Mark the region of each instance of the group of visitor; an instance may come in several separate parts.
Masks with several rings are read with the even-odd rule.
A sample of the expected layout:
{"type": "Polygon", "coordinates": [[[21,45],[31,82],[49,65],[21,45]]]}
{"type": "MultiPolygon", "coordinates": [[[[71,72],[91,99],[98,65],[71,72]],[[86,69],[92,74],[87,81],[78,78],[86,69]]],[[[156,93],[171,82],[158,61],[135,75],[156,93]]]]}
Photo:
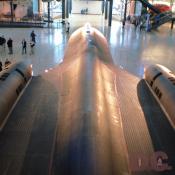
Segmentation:
{"type": "MultiPolygon", "coordinates": [[[[13,41],[10,37],[7,41],[7,43],[6,42],[6,40],[4,36],[2,36],[4,35],[0,36],[0,45],[4,50],[5,51],[6,43],[7,44],[8,50],[9,52],[7,53],[11,55],[12,53],[13,55],[13,41]]],[[[35,39],[36,37],[36,35],[33,30],[30,35],[30,44],[29,42],[30,48],[30,55],[34,53],[34,47],[36,43],[36,39],[35,39]]],[[[24,38],[21,43],[22,47],[22,54],[27,54],[27,42],[24,38]]]]}

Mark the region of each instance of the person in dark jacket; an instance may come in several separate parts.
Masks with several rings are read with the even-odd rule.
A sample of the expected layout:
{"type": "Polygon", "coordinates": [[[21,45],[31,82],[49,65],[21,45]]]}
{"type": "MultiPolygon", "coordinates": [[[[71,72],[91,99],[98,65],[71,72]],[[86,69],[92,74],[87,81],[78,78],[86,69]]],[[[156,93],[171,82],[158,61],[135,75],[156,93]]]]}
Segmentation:
{"type": "Polygon", "coordinates": [[[25,39],[23,39],[22,42],[22,54],[26,54],[27,52],[27,43],[25,39]]]}
{"type": "Polygon", "coordinates": [[[32,31],[30,37],[31,35],[31,42],[32,40],[35,44],[36,43],[35,36],[36,38],[36,33],[35,35],[34,31],[32,31]]]}
{"type": "Polygon", "coordinates": [[[0,73],[3,69],[3,67],[2,69],[3,65],[1,61],[0,62],[0,73]]]}
{"type": "Polygon", "coordinates": [[[4,36],[3,35],[2,37],[3,45],[3,46],[5,50],[6,40],[4,36]]]}
{"type": "Polygon", "coordinates": [[[13,54],[13,41],[10,37],[8,41],[7,40],[7,45],[9,50],[9,54],[13,54]]]}

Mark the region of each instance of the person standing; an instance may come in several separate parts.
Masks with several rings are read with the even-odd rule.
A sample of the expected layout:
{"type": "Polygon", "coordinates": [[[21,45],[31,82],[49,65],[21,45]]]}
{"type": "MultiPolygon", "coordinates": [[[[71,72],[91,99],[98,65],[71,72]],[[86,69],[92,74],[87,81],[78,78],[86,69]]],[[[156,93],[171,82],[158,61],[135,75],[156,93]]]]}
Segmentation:
{"type": "MultiPolygon", "coordinates": [[[[2,47],[3,49],[3,40],[1,36],[0,37],[0,48],[2,47]]],[[[1,53],[1,49],[0,50],[1,53]]]]}
{"type": "Polygon", "coordinates": [[[151,26],[150,21],[150,14],[148,12],[146,15],[146,31],[149,32],[151,28],[151,27],[150,24],[151,26]]]}
{"type": "Polygon", "coordinates": [[[69,33],[70,27],[70,23],[68,21],[66,24],[66,32],[69,33]]]}
{"type": "Polygon", "coordinates": [[[9,54],[13,54],[13,41],[10,37],[8,41],[7,40],[7,45],[9,50],[9,54]]]}
{"type": "Polygon", "coordinates": [[[2,37],[3,45],[3,46],[5,50],[6,41],[5,36],[4,38],[4,34],[2,37]]]}
{"type": "Polygon", "coordinates": [[[34,48],[35,44],[32,40],[30,43],[30,47],[31,51],[30,49],[30,55],[34,54],[34,48]]]}
{"type": "Polygon", "coordinates": [[[135,18],[135,28],[137,29],[140,24],[140,18],[141,17],[137,16],[135,18]]]}
{"type": "Polygon", "coordinates": [[[22,42],[22,54],[26,54],[27,52],[27,43],[25,39],[23,39],[22,42]]]}
{"type": "Polygon", "coordinates": [[[5,39],[3,35],[0,37],[0,44],[3,48],[5,50],[6,39],[5,39]]]}
{"type": "Polygon", "coordinates": [[[30,36],[31,38],[31,42],[32,40],[35,44],[36,43],[35,36],[36,38],[36,33],[35,35],[34,31],[32,31],[30,36]]]}
{"type": "Polygon", "coordinates": [[[0,62],[0,73],[3,69],[3,67],[2,69],[3,65],[1,61],[0,62]]]}

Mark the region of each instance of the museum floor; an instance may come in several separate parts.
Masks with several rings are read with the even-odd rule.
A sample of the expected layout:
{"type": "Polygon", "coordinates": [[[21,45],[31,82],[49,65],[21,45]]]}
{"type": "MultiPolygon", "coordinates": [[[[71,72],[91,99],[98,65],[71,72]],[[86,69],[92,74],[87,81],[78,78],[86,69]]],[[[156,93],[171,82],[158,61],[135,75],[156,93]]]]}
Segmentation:
{"type": "Polygon", "coordinates": [[[113,21],[112,27],[108,27],[106,22],[102,16],[88,15],[71,15],[69,19],[70,25],[70,33],[67,34],[63,25],[59,22],[49,28],[0,28],[0,36],[3,35],[7,40],[10,36],[12,38],[14,46],[14,55],[8,55],[8,48],[6,47],[5,51],[1,47],[0,54],[0,60],[4,63],[5,59],[7,58],[13,62],[26,59],[30,61],[33,65],[34,76],[42,73],[46,69],[50,69],[57,65],[62,61],[67,42],[72,32],[73,32],[79,27],[83,26],[86,22],[90,22],[92,26],[96,27],[98,29],[104,34],[108,41],[112,56],[115,64],[122,68],[139,77],[143,77],[144,68],[151,64],[161,64],[167,67],[173,71],[175,70],[174,57],[175,35],[175,29],[170,30],[170,24],[166,24],[162,26],[157,30],[148,33],[144,31],[140,31],[130,24],[126,24],[125,28],[123,30],[121,22],[113,21]],[[30,34],[33,29],[36,34],[36,45],[34,49],[34,54],[30,55],[30,49],[29,45],[30,39],[30,34]],[[27,50],[27,54],[22,55],[21,43],[23,38],[27,39],[28,46],[27,50]]]}

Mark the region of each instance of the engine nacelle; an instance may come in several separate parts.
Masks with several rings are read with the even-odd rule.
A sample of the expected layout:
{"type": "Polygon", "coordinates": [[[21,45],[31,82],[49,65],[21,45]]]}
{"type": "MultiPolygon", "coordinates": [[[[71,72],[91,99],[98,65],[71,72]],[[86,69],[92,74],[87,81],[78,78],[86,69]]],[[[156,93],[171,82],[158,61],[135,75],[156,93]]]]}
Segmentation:
{"type": "Polygon", "coordinates": [[[152,90],[152,91],[157,98],[163,108],[163,109],[166,113],[168,117],[168,119],[173,127],[174,129],[175,127],[175,76],[170,70],[165,67],[161,65],[153,65],[149,67],[148,67],[145,72],[145,79],[149,85],[152,90]]]}
{"type": "Polygon", "coordinates": [[[9,113],[16,101],[21,92],[31,77],[32,75],[32,70],[30,65],[24,62],[20,62],[10,66],[0,73],[0,115],[0,130],[2,130],[2,129],[5,124],[7,120],[8,116],[9,113]]]}

